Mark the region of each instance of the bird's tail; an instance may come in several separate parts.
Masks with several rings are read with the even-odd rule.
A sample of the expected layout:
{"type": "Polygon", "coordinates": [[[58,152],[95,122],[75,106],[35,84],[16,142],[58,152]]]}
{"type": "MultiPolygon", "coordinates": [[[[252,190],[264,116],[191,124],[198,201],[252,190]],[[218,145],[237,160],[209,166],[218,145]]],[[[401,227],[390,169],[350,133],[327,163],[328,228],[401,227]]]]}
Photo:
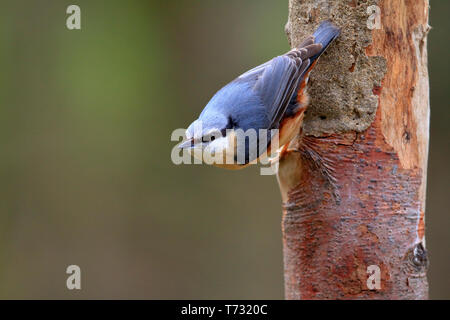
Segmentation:
{"type": "Polygon", "coordinates": [[[298,49],[301,53],[300,54],[302,59],[309,59],[309,63],[305,67],[299,78],[298,88],[291,98],[290,105],[294,108],[292,112],[290,112],[289,106],[287,112],[290,113],[295,113],[297,109],[298,105],[304,105],[307,98],[303,96],[303,91],[309,78],[309,74],[316,63],[318,59],[333,41],[335,39],[339,36],[340,32],[339,28],[329,21],[324,21],[319,26],[315,32],[304,40],[302,44],[299,45],[298,49]]]}
{"type": "Polygon", "coordinates": [[[338,37],[340,33],[340,29],[331,22],[327,20],[327,21],[322,22],[313,34],[314,38],[314,43],[318,43],[322,44],[322,49],[316,54],[310,58],[312,62],[320,57],[320,56],[334,40],[338,37]]]}

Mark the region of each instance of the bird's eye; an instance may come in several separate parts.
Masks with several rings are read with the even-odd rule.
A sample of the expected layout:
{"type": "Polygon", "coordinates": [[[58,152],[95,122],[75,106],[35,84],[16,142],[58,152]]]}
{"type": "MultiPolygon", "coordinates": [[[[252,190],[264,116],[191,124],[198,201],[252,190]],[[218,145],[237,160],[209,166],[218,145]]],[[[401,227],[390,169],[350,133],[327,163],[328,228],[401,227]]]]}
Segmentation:
{"type": "Polygon", "coordinates": [[[221,135],[221,133],[219,132],[213,132],[215,133],[208,134],[202,137],[202,142],[205,143],[214,141],[216,138],[217,137],[221,135]]]}

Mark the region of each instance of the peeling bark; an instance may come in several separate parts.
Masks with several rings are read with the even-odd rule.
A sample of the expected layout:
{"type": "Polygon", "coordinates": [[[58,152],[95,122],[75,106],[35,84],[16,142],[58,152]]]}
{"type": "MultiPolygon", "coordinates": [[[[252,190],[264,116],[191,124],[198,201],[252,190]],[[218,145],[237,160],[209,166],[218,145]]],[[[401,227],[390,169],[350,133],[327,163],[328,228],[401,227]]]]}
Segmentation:
{"type": "Polygon", "coordinates": [[[292,46],[296,45],[323,20],[330,19],[342,28],[342,34],[312,73],[309,92],[311,99],[301,134],[293,145],[298,150],[289,152],[280,162],[278,176],[283,202],[283,232],[286,299],[426,299],[428,295],[426,273],[428,262],[424,235],[426,174],[429,133],[429,96],[426,43],[429,4],[427,0],[339,0],[335,1],[309,0],[289,0],[289,19],[286,29],[292,46]],[[367,8],[372,4],[381,8],[381,29],[367,29],[367,8]],[[381,289],[369,288],[367,269],[371,264],[380,267],[381,289]]]}

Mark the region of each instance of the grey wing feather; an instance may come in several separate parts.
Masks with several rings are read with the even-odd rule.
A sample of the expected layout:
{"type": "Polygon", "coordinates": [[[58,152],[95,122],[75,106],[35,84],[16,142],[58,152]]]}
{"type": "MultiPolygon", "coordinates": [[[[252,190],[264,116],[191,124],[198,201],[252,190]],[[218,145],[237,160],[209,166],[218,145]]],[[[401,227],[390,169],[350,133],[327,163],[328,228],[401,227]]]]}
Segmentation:
{"type": "Polygon", "coordinates": [[[309,37],[303,42],[301,47],[290,51],[246,72],[234,81],[243,81],[248,83],[252,89],[258,96],[266,109],[268,118],[270,119],[270,126],[268,129],[278,128],[280,122],[284,115],[292,97],[295,93],[302,76],[311,63],[309,58],[321,50],[322,46],[319,44],[314,44],[314,37],[309,37]]]}
{"type": "Polygon", "coordinates": [[[243,81],[248,83],[266,109],[267,115],[270,120],[270,128],[276,128],[283,114],[287,107],[290,98],[295,89],[299,76],[299,71],[302,65],[302,61],[299,55],[290,55],[286,54],[275,58],[266,63],[254,68],[240,76],[234,81],[243,81]]]}
{"type": "Polygon", "coordinates": [[[263,73],[253,88],[259,95],[263,103],[266,107],[271,123],[270,128],[274,128],[278,127],[279,122],[286,108],[293,90],[296,86],[299,75],[299,71],[302,61],[300,57],[292,57],[288,55],[283,55],[273,59],[271,64],[266,67],[263,73]]]}

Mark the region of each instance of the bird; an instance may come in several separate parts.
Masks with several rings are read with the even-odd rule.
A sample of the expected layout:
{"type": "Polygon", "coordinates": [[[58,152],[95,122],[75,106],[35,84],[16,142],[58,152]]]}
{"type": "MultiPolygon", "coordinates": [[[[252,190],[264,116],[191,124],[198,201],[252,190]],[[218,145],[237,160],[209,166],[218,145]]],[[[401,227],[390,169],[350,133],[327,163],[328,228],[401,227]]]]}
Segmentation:
{"type": "Polygon", "coordinates": [[[329,20],[325,20],[318,27],[313,34],[307,37],[300,45],[281,55],[244,73],[226,85],[215,94],[207,104],[197,119],[189,125],[185,133],[186,139],[177,147],[187,150],[197,158],[203,158],[207,156],[212,160],[208,164],[232,170],[241,169],[255,163],[263,156],[271,155],[276,145],[282,152],[286,151],[289,144],[299,133],[308,103],[307,86],[310,73],[323,53],[340,34],[340,29],[329,20]]]}

